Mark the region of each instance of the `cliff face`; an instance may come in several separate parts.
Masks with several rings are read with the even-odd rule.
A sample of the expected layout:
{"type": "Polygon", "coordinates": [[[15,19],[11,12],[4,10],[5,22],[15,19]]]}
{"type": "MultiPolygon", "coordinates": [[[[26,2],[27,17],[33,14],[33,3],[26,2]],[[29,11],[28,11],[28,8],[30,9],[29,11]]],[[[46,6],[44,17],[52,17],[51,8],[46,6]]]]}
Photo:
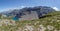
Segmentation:
{"type": "Polygon", "coordinates": [[[29,20],[38,19],[39,18],[37,12],[35,11],[31,11],[30,15],[29,13],[24,14],[26,15],[21,16],[20,20],[19,18],[20,22],[22,20],[29,20]]]}

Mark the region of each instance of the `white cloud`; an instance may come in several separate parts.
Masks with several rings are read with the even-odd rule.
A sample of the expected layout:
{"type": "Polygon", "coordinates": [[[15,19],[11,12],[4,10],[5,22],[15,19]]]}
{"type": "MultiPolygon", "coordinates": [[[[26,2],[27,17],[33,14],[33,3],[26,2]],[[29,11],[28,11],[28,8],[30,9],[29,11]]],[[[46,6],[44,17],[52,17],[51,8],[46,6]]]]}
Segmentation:
{"type": "Polygon", "coordinates": [[[7,11],[11,10],[9,11],[11,11],[15,9],[21,9],[27,6],[19,6],[21,7],[17,7],[7,8],[0,10],[0,12],[7,11]]]}
{"type": "Polygon", "coordinates": [[[9,11],[11,11],[15,9],[21,9],[27,7],[32,7],[30,6],[19,6],[21,7],[17,7],[7,8],[0,10],[0,12],[7,11],[11,10],[9,11]]]}
{"type": "Polygon", "coordinates": [[[23,8],[27,6],[22,6],[19,8],[23,8]]]}
{"type": "Polygon", "coordinates": [[[51,7],[57,11],[58,11],[60,10],[56,7],[51,7]]]}

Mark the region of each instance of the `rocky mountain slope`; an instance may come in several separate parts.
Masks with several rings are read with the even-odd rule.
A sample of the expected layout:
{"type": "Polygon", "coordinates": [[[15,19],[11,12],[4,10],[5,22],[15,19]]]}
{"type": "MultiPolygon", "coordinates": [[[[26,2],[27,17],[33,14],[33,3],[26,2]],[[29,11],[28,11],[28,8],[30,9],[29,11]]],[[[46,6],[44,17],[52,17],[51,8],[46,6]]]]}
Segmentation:
{"type": "Polygon", "coordinates": [[[16,22],[12,20],[6,19],[0,19],[1,20],[0,23],[0,31],[60,31],[60,11],[56,12],[58,11],[54,12],[48,14],[44,17],[40,19],[31,20],[21,21],[16,21],[16,22]]]}
{"type": "Polygon", "coordinates": [[[21,14],[19,13],[24,14],[23,12],[27,13],[25,12],[29,11],[28,12],[32,11],[36,11],[39,15],[43,14],[47,14],[49,12],[53,12],[55,10],[53,8],[46,6],[37,6],[33,7],[26,7],[21,9],[17,9],[11,10],[4,12],[2,12],[2,14],[11,15],[21,14]]]}

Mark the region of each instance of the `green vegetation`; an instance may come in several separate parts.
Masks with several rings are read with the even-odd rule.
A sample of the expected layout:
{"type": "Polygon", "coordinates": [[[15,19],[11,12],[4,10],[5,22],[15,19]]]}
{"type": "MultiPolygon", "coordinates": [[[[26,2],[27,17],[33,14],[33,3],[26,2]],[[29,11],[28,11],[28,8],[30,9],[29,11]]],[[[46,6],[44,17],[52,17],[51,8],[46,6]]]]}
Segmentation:
{"type": "MultiPolygon", "coordinates": [[[[40,28],[41,30],[42,31],[42,29],[44,29],[44,26],[46,28],[45,31],[60,31],[60,11],[59,12],[57,11],[57,12],[53,12],[46,15],[46,17],[40,19],[35,19],[35,20],[25,20],[25,21],[17,21],[15,22],[15,25],[8,25],[7,26],[5,24],[2,24],[2,26],[0,26],[0,31],[3,31],[4,30],[4,31],[17,31],[18,30],[18,31],[27,31],[27,29],[28,29],[28,31],[29,31],[29,29],[26,27],[27,26],[33,29],[33,31],[38,31],[38,28],[40,28]],[[48,29],[48,26],[52,26],[50,27],[52,30],[50,30],[48,29]],[[43,26],[43,28],[40,28],[40,25],[42,25],[43,26]],[[53,29],[52,28],[53,28],[53,29]]],[[[30,30],[31,30],[31,29],[30,30]]],[[[43,31],[44,31],[44,30],[43,31]]]]}

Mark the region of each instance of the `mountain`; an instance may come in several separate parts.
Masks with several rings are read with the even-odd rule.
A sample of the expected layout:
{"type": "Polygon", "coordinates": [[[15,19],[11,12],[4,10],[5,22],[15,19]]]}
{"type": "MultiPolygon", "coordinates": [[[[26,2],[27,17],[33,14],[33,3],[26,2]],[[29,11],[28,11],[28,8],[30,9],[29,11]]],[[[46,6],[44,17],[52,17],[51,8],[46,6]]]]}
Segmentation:
{"type": "Polygon", "coordinates": [[[25,11],[26,14],[27,10],[30,14],[31,11],[36,11],[40,18],[42,15],[43,14],[47,14],[47,13],[55,11],[53,8],[46,6],[37,6],[35,7],[27,7],[20,9],[15,9],[11,11],[2,12],[1,14],[10,15],[8,16],[13,15],[22,14],[23,15],[25,11]]]}

